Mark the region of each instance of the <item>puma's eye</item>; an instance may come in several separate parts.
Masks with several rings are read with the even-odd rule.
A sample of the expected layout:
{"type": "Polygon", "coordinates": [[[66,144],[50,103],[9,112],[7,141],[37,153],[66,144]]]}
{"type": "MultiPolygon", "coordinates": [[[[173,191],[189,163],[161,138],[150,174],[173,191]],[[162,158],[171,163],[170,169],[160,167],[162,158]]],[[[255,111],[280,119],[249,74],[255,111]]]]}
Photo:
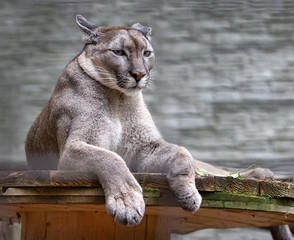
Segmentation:
{"type": "Polygon", "coordinates": [[[152,52],[153,51],[144,51],[144,57],[148,57],[151,56],[152,52]]]}
{"type": "Polygon", "coordinates": [[[113,53],[118,56],[125,56],[126,55],[125,51],[121,50],[112,50],[113,53]]]}

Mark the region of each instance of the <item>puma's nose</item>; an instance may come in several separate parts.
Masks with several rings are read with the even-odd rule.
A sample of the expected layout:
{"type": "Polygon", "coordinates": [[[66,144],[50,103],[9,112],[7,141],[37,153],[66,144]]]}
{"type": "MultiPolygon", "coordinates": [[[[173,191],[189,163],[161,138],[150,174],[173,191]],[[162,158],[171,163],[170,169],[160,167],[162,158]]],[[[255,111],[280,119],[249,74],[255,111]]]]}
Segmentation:
{"type": "Polygon", "coordinates": [[[148,73],[144,72],[133,71],[132,73],[131,71],[132,78],[133,76],[136,81],[137,82],[138,82],[148,73]]]}

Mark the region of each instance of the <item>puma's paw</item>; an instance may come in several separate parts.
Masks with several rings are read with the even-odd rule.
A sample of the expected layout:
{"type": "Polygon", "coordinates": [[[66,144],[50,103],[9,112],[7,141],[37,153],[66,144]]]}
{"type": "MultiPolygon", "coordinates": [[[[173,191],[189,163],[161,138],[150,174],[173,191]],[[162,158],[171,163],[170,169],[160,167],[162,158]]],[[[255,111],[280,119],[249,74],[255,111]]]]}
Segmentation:
{"type": "Polygon", "coordinates": [[[170,187],[176,196],[178,200],[181,204],[182,208],[187,211],[193,212],[193,213],[199,209],[201,204],[202,198],[195,186],[195,174],[193,169],[192,164],[193,159],[190,153],[184,148],[180,147],[175,155],[175,160],[171,166],[167,175],[167,179],[170,187]]]}
{"type": "Polygon", "coordinates": [[[106,208],[107,212],[110,216],[114,217],[114,221],[120,224],[124,225],[133,226],[139,224],[142,219],[144,215],[145,207],[144,198],[143,200],[142,190],[140,186],[135,180],[124,182],[119,183],[115,186],[110,186],[110,189],[105,190],[106,200],[106,208]]]}
{"type": "Polygon", "coordinates": [[[202,200],[202,198],[195,186],[195,183],[194,185],[190,184],[190,185],[183,186],[179,189],[175,190],[174,192],[178,200],[181,204],[182,208],[185,210],[193,213],[197,211],[200,207],[202,200]]]}
{"type": "Polygon", "coordinates": [[[202,201],[202,198],[195,186],[195,179],[193,176],[192,178],[187,176],[188,175],[180,175],[173,177],[169,174],[167,177],[171,190],[173,191],[181,205],[184,210],[188,211],[193,213],[199,209],[202,201]]]}
{"type": "Polygon", "coordinates": [[[274,174],[269,169],[265,168],[256,168],[254,169],[253,169],[246,171],[242,173],[241,174],[242,177],[247,178],[257,179],[272,178],[274,177],[274,174]]]}

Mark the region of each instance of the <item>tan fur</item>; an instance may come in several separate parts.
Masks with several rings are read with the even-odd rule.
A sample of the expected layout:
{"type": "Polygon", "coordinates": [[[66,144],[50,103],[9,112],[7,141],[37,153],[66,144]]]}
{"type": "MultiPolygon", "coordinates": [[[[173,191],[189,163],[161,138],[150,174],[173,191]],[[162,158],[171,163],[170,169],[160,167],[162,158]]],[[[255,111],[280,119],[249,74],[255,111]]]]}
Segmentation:
{"type": "Polygon", "coordinates": [[[59,169],[89,171],[96,173],[105,191],[107,212],[114,217],[116,222],[123,224],[132,225],[138,224],[143,216],[145,207],[141,188],[130,172],[158,172],[167,173],[167,178],[170,186],[185,210],[193,212],[200,208],[201,198],[195,186],[195,166],[205,168],[212,173],[226,173],[224,171],[202,162],[194,160],[189,152],[182,147],[168,143],[162,139],[152,120],[151,116],[144,103],[141,90],[147,86],[154,61],[154,55],[150,40],[151,29],[136,23],[132,28],[124,27],[98,27],[88,22],[81,16],[77,16],[77,23],[85,34],[85,48],[77,57],[70,62],[63,72],[49,101],[32,126],[27,136],[26,145],[27,162],[32,169],[59,169]]]}

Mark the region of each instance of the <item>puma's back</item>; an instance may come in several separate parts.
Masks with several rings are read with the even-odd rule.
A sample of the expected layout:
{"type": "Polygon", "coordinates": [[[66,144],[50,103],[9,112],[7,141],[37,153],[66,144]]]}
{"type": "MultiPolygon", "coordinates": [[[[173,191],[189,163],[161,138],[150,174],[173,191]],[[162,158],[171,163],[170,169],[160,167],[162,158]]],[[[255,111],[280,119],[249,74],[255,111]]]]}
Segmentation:
{"type": "MultiPolygon", "coordinates": [[[[141,90],[147,87],[150,76],[150,72],[154,63],[154,58],[153,49],[150,42],[151,29],[136,23],[131,27],[98,27],[88,22],[81,16],[77,16],[77,24],[84,33],[85,46],[82,52],[68,64],[58,81],[55,89],[50,99],[32,126],[28,134],[26,141],[26,153],[29,166],[34,169],[56,169],[58,164],[59,159],[67,140],[73,133],[81,135],[88,135],[98,138],[94,128],[88,130],[87,125],[92,124],[95,126],[109,123],[108,118],[113,112],[119,115],[128,113],[128,108],[132,107],[134,112],[143,105],[141,90]],[[129,106],[122,111],[123,106],[129,106]]],[[[115,134],[116,127],[111,127],[115,134]]],[[[107,135],[104,142],[107,142],[107,135]]]]}

